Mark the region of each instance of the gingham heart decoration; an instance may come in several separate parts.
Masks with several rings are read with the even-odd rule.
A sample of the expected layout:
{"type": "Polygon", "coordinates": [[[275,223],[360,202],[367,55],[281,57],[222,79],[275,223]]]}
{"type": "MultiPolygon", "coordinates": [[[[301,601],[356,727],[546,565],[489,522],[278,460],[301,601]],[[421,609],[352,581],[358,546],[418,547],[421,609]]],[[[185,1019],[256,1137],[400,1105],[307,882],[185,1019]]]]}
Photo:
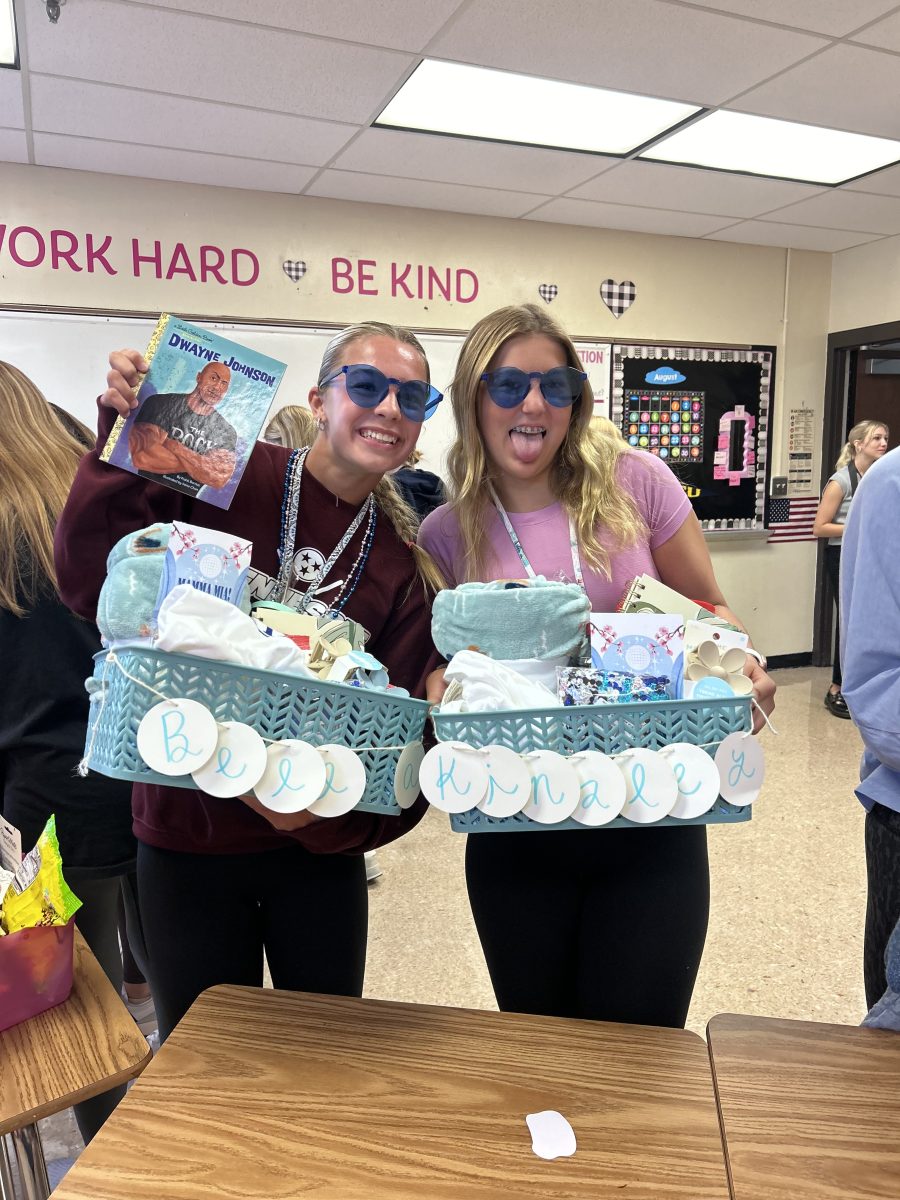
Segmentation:
{"type": "Polygon", "coordinates": [[[616,283],[613,279],[606,279],[601,283],[599,291],[602,299],[613,315],[617,319],[632,305],[636,297],[636,286],[633,281],[628,280],[616,283]]]}
{"type": "Polygon", "coordinates": [[[307,263],[301,260],[285,260],[282,265],[284,272],[292,282],[298,282],[305,274],[307,270],[307,263]]]}
{"type": "Polygon", "coordinates": [[[539,296],[548,304],[554,300],[558,294],[558,286],[554,284],[546,284],[542,283],[538,287],[539,296]]]}

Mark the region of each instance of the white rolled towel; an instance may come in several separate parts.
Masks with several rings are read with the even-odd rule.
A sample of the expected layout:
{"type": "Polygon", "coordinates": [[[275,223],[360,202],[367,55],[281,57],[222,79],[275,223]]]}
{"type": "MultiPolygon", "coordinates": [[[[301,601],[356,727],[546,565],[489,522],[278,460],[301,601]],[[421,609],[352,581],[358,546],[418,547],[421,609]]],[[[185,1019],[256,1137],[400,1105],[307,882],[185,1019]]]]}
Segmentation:
{"type": "Polygon", "coordinates": [[[441,712],[471,712],[560,707],[561,703],[555,693],[541,683],[530,679],[505,664],[475,651],[463,650],[453,655],[446,670],[445,678],[448,683],[456,683],[461,691],[460,699],[452,699],[441,705],[441,712]]]}

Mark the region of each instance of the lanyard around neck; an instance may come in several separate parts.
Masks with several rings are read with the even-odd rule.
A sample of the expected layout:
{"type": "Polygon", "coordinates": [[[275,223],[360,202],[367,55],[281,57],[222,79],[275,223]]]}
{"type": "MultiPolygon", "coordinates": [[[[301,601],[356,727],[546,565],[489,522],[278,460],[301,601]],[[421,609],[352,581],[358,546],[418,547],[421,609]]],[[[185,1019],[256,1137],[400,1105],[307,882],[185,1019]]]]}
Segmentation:
{"type": "MultiPolygon", "coordinates": [[[[489,484],[489,492],[493,503],[498,512],[516,552],[528,577],[532,579],[536,578],[536,574],[528,558],[506,511],[493,486],[489,484]]],[[[585,588],[575,527],[572,517],[568,514],[568,521],[570,548],[575,582],[583,589],[585,588]]]]}

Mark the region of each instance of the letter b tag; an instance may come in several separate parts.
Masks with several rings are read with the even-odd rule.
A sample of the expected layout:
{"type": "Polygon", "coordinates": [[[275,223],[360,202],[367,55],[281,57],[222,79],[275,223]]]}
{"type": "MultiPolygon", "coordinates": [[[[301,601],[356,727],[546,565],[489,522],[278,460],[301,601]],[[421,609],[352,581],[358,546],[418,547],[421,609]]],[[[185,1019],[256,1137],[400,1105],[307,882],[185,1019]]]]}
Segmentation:
{"type": "Polygon", "coordinates": [[[143,717],[138,727],[136,740],[138,752],[145,763],[155,772],[169,776],[187,776],[204,764],[214,754],[219,734],[218,726],[210,711],[199,702],[188,699],[165,700],[152,707],[143,717]]]}

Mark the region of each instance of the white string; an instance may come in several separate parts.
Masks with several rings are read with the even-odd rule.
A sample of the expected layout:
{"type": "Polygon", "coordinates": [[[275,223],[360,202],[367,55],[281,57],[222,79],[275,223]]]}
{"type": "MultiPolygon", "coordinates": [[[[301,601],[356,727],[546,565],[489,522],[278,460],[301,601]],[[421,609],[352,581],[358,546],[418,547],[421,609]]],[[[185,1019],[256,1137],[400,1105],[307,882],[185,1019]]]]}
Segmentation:
{"type": "MultiPolygon", "coordinates": [[[[768,717],[762,707],[757,701],[755,697],[751,697],[751,703],[759,712],[763,718],[765,725],[774,735],[778,736],[778,731],[768,717]]],[[[748,736],[752,733],[752,729],[745,732],[744,737],[748,736]]]]}

